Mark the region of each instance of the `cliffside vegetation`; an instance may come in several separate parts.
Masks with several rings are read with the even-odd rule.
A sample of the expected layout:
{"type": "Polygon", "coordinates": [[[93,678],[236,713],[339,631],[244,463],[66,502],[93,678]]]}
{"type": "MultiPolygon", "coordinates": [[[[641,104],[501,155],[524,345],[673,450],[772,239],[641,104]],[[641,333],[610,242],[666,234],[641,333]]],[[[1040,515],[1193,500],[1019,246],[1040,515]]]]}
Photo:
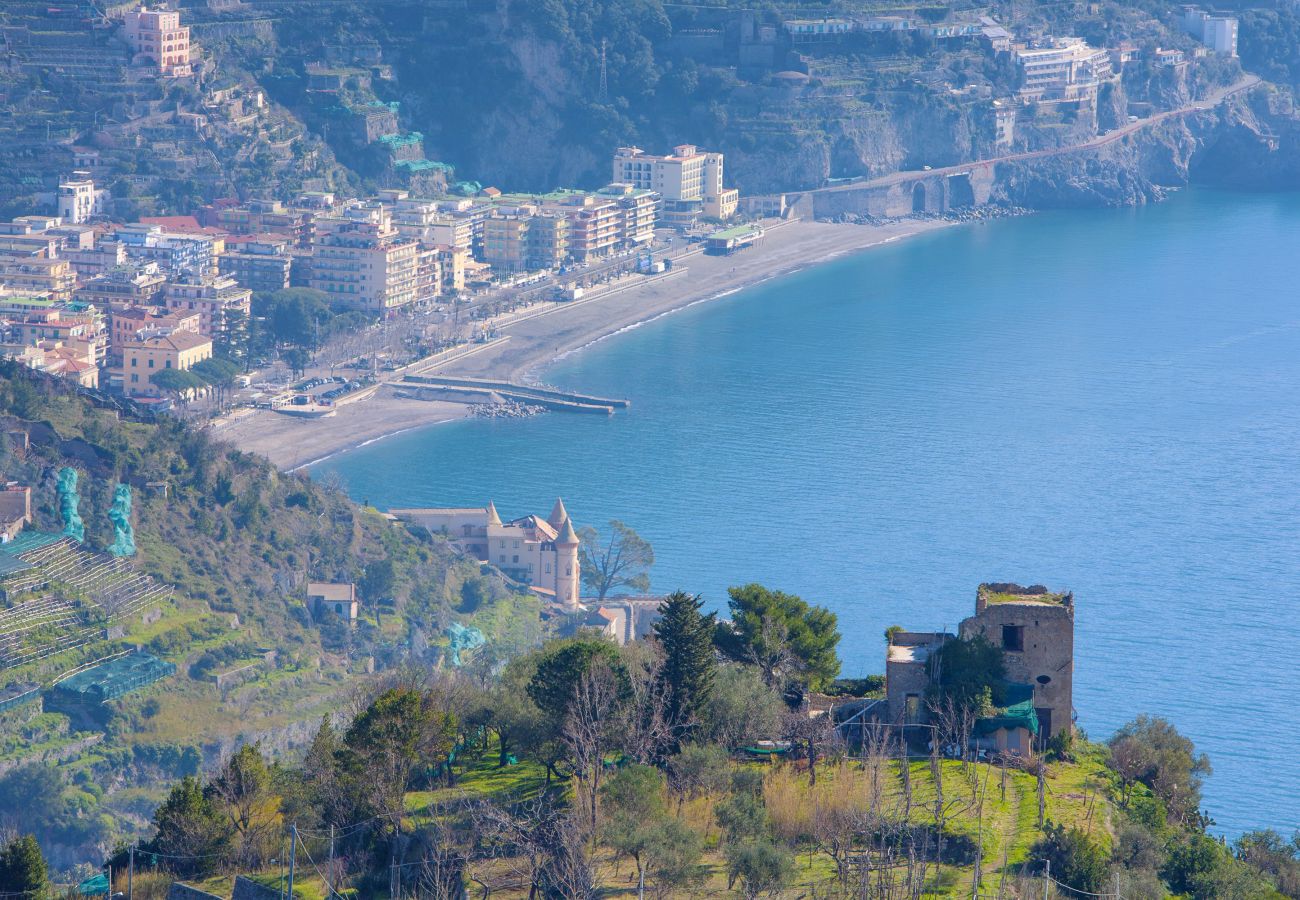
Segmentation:
{"type": "MultiPolygon", "coordinates": [[[[175,588],[171,599],[115,622],[90,644],[59,650],[67,624],[53,623],[23,639],[48,642],[45,657],[11,666],[7,648],[3,683],[49,683],[77,667],[136,646],[176,665],[178,672],[157,685],[108,702],[92,719],[43,711],[39,699],[0,714],[0,791],[11,825],[29,822],[61,869],[144,823],[158,781],[211,766],[238,744],[260,738],[268,750],[285,750],[305,742],[321,715],[336,710],[369,674],[413,660],[438,662],[452,620],[479,626],[489,638],[489,653],[510,654],[535,642],[540,634],[539,605],[505,580],[454,554],[441,539],[410,531],[347,499],[336,486],[278,472],[271,465],[171,419],[150,421],[74,392],[61,383],[6,362],[0,369],[0,417],[5,431],[29,434],[29,448],[5,439],[0,468],[3,478],[32,486],[36,529],[61,531],[54,486],[56,471],[67,465],[78,471],[87,549],[104,549],[114,536],[106,513],[118,482],[133,488],[137,570],[175,588]],[[363,602],[359,621],[352,627],[330,614],[314,620],[305,603],[306,580],[356,582],[363,602]],[[37,821],[30,814],[32,796],[45,798],[37,821]]],[[[69,591],[55,583],[48,591],[56,595],[69,591]]]]}

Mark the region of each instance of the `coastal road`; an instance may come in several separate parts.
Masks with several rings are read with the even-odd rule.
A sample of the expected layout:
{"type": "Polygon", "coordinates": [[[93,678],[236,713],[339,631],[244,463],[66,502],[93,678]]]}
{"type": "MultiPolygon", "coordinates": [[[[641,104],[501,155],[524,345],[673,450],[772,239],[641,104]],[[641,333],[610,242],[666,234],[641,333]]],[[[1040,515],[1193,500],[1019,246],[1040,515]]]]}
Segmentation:
{"type": "Polygon", "coordinates": [[[1023,161],[1096,149],[1127,137],[1150,126],[1166,120],[1213,108],[1231,97],[1255,87],[1263,79],[1254,75],[1246,75],[1234,84],[1219,89],[1204,99],[1192,101],[1177,109],[1161,112],[1132,122],[1085,142],[1067,147],[1030,151],[926,170],[908,170],[874,178],[798,193],[831,193],[894,186],[925,177],[954,175],[967,172],[974,166],[986,166],[1023,161]]]}

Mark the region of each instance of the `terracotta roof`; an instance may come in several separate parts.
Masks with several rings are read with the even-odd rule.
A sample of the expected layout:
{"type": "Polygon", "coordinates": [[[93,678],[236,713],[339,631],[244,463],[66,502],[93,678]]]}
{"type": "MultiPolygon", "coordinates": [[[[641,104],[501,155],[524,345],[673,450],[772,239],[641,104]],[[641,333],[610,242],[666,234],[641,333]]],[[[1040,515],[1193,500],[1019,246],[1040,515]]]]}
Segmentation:
{"type": "Polygon", "coordinates": [[[211,339],[191,331],[177,330],[168,335],[156,336],[130,341],[128,345],[140,345],[169,348],[178,352],[195,349],[206,344],[212,344],[211,339]]]}
{"type": "Polygon", "coordinates": [[[560,545],[577,545],[579,540],[570,520],[566,518],[556,539],[556,543],[560,545]]]}
{"type": "Polygon", "coordinates": [[[563,503],[562,498],[557,498],[552,510],[547,520],[554,528],[559,528],[568,517],[567,511],[563,503]]]}

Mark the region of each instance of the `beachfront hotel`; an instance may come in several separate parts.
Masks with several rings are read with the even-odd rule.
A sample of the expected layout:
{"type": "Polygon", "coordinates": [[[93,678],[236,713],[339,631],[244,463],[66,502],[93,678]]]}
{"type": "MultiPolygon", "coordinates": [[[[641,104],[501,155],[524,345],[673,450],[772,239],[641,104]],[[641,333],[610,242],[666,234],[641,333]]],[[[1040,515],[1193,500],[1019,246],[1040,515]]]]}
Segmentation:
{"type": "Polygon", "coordinates": [[[671,154],[664,156],[651,155],[637,147],[621,147],[616,150],[613,160],[613,182],[656,192],[663,197],[662,217],[664,224],[680,227],[690,227],[699,215],[725,220],[735,214],[739,199],[737,190],[723,188],[724,157],[721,153],[701,151],[693,145],[684,144],[674,148],[671,154]]]}

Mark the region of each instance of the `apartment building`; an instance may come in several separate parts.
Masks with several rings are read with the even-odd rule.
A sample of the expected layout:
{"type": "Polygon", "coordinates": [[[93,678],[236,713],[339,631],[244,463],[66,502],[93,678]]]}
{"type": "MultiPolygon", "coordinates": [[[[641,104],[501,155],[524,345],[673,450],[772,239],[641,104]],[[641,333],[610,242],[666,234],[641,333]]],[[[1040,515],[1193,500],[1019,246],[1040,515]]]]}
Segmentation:
{"type": "Polygon", "coordinates": [[[73,299],[106,307],[116,304],[139,305],[152,305],[160,300],[167,280],[155,263],[147,263],[137,266],[122,265],[85,280],[74,292],[73,299]]]}
{"type": "Polygon", "coordinates": [[[683,144],[674,148],[671,154],[664,156],[651,155],[636,147],[618,147],[613,159],[613,182],[655,192],[663,198],[662,219],[665,224],[688,228],[700,216],[724,220],[734,215],[739,202],[738,191],[723,187],[724,156],[720,153],[701,152],[696,146],[683,144]]]}
{"type": "Polygon", "coordinates": [[[202,276],[215,273],[215,258],[222,248],[222,241],[214,236],[199,234],[185,234],[166,230],[159,224],[138,223],[120,226],[115,232],[115,239],[124,246],[128,258],[142,262],[156,262],[165,274],[175,278],[184,274],[202,276]]]}
{"type": "Polygon", "coordinates": [[[218,273],[232,278],[242,287],[257,293],[283,290],[290,285],[293,259],[287,239],[266,236],[253,240],[227,240],[227,250],[217,255],[218,273]]]}
{"type": "Polygon", "coordinates": [[[312,251],[309,285],[328,294],[336,301],[349,307],[381,315],[421,299],[420,249],[417,241],[401,237],[393,227],[389,214],[378,204],[367,204],[347,211],[349,217],[342,219],[322,219],[317,221],[318,235],[312,251]]]}
{"type": "Polygon", "coordinates": [[[594,195],[581,195],[562,206],[569,221],[569,255],[573,260],[582,263],[608,255],[620,247],[622,234],[623,209],[611,199],[594,195]]]}
{"type": "Polygon", "coordinates": [[[63,223],[75,225],[85,223],[92,217],[103,213],[107,191],[97,190],[89,172],[85,171],[75,171],[72,177],[59,182],[57,194],[58,216],[63,223]]]}
{"type": "Polygon", "coordinates": [[[1043,100],[1075,100],[1095,96],[1099,84],[1113,75],[1111,56],[1108,51],[1091,47],[1082,38],[1067,37],[1050,40],[1045,46],[1030,47],[1020,45],[1013,48],[1013,55],[1021,71],[1020,98],[1027,102],[1043,100]]]}
{"type": "Polygon", "coordinates": [[[163,10],[150,10],[143,6],[137,10],[125,13],[123,34],[127,43],[130,47],[137,63],[150,62],[165,76],[186,76],[192,73],[190,62],[191,44],[189,27],[181,25],[179,12],[163,10]]]}
{"type": "Polygon", "coordinates": [[[622,211],[620,244],[625,247],[636,247],[653,243],[655,225],[658,218],[662,199],[657,192],[646,189],[636,188],[629,184],[614,183],[598,191],[598,195],[612,199],[622,211]]]}
{"type": "Polygon", "coordinates": [[[76,284],[76,275],[68,260],[56,257],[39,256],[17,257],[0,256],[0,286],[15,292],[45,295],[56,301],[70,299],[76,284]]]}
{"type": "Polygon", "coordinates": [[[108,359],[111,364],[121,365],[123,358],[123,347],[143,336],[164,334],[176,331],[188,331],[200,334],[202,316],[200,312],[185,310],[162,311],[153,306],[135,305],[115,305],[109,312],[109,336],[108,359]]]}
{"type": "Polygon", "coordinates": [[[0,319],[8,323],[8,338],[10,343],[22,347],[45,346],[52,349],[55,345],[66,348],[80,358],[97,365],[103,362],[107,353],[108,331],[105,317],[99,309],[89,304],[64,302],[42,297],[18,295],[0,296],[0,319]]]}
{"type": "Polygon", "coordinates": [[[533,204],[502,208],[494,215],[484,221],[483,258],[496,271],[506,273],[557,269],[569,258],[571,221],[560,211],[544,211],[533,204]]]}
{"type": "Polygon", "coordinates": [[[230,343],[239,339],[246,329],[251,310],[251,291],[242,287],[229,275],[199,277],[191,276],[167,283],[163,292],[163,303],[167,310],[197,312],[200,317],[199,333],[221,343],[230,343]]]}
{"type": "Polygon", "coordinates": [[[1195,6],[1183,6],[1183,29],[1216,54],[1231,57],[1237,56],[1238,31],[1238,19],[1230,16],[1213,15],[1195,6]]]}
{"type": "Polygon", "coordinates": [[[168,333],[143,336],[124,345],[123,350],[123,393],[132,398],[155,398],[164,396],[166,392],[151,380],[156,372],[172,369],[184,371],[213,356],[213,343],[211,338],[188,331],[179,330],[168,333]]]}

